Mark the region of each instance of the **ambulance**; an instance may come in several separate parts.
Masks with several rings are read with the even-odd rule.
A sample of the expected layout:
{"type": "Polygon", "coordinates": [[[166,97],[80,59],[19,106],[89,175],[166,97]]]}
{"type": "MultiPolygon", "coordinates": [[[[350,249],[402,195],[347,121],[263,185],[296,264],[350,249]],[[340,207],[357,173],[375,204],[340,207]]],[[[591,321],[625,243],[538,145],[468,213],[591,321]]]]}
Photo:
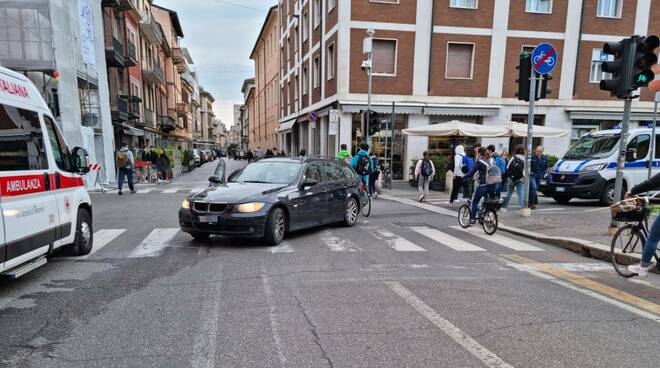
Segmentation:
{"type": "Polygon", "coordinates": [[[46,263],[46,257],[59,248],[67,255],[84,255],[91,251],[93,242],[91,198],[85,189],[82,175],[89,171],[87,152],[81,148],[69,149],[48,107],[37,88],[24,76],[0,66],[0,274],[14,279],[46,263]]]}

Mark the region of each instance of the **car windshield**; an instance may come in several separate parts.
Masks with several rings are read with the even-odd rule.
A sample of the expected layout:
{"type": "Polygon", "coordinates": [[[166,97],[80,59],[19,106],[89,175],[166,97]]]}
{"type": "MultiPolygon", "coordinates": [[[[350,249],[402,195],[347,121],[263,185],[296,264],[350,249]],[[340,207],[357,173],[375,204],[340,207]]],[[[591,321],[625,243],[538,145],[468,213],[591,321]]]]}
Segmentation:
{"type": "Polygon", "coordinates": [[[619,141],[619,134],[615,135],[586,135],[579,139],[568,151],[563,158],[567,160],[576,160],[595,159],[608,157],[619,141]]]}
{"type": "Polygon", "coordinates": [[[242,170],[232,175],[229,180],[230,182],[253,183],[286,184],[292,184],[297,178],[301,167],[301,163],[291,162],[256,162],[247,166],[242,170]]]}

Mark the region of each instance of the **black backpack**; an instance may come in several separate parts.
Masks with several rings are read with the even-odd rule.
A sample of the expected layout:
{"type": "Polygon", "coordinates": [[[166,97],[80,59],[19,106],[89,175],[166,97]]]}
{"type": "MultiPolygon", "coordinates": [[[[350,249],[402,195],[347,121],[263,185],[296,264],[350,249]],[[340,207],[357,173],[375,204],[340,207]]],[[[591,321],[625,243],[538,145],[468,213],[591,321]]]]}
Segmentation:
{"type": "Polygon", "coordinates": [[[359,157],[356,166],[356,172],[360,175],[364,176],[372,174],[371,173],[371,161],[369,157],[365,155],[359,155],[359,157]]]}
{"type": "Polygon", "coordinates": [[[432,165],[430,161],[422,160],[421,169],[421,175],[424,177],[430,177],[433,171],[432,165]]]}
{"type": "Polygon", "coordinates": [[[523,160],[517,157],[514,157],[510,163],[507,172],[507,176],[513,180],[516,181],[522,179],[524,175],[524,170],[525,164],[523,160]]]}

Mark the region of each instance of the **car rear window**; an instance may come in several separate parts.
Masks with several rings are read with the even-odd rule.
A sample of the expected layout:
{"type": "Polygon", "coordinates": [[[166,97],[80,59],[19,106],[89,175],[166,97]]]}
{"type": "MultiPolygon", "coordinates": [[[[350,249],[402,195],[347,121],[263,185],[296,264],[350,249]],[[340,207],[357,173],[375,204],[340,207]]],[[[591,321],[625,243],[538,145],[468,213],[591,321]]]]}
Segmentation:
{"type": "Polygon", "coordinates": [[[0,104],[0,171],[39,170],[46,170],[48,167],[46,151],[44,143],[43,133],[40,126],[38,114],[33,111],[0,104]]]}

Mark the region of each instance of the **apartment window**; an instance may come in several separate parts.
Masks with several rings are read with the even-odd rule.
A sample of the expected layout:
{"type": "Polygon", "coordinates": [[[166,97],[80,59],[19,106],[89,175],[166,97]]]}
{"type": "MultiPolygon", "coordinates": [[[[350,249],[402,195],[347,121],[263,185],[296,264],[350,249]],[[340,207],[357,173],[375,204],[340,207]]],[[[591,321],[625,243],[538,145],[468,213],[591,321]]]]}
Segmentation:
{"type": "Polygon", "coordinates": [[[313,86],[314,88],[318,88],[320,84],[320,61],[319,57],[315,57],[314,60],[313,79],[313,86]]]}
{"type": "Polygon", "coordinates": [[[450,7],[457,8],[477,9],[477,0],[450,0],[450,7]]]}
{"type": "Polygon", "coordinates": [[[327,79],[330,80],[334,78],[335,72],[335,45],[334,43],[328,46],[327,55],[326,70],[327,68],[327,79]]]}
{"type": "Polygon", "coordinates": [[[450,79],[472,79],[473,75],[473,68],[474,44],[468,43],[448,43],[445,78],[450,79]]]}
{"type": "Polygon", "coordinates": [[[289,53],[290,47],[290,39],[288,36],[286,42],[287,57],[287,61],[291,60],[290,59],[290,51],[289,53]]]}
{"type": "Polygon", "coordinates": [[[619,18],[621,15],[622,0],[598,0],[597,9],[597,16],[602,17],[608,17],[619,18]]]}
{"type": "Polygon", "coordinates": [[[298,76],[295,76],[294,79],[294,100],[297,101],[298,101],[299,85],[299,81],[298,76]]]}
{"type": "Polygon", "coordinates": [[[302,16],[302,31],[303,41],[307,40],[308,38],[309,28],[309,24],[308,13],[309,12],[305,11],[302,16]]]}
{"type": "Polygon", "coordinates": [[[292,28],[294,43],[294,52],[298,53],[298,41],[297,43],[298,37],[298,33],[297,29],[293,28],[292,28]]]}
{"type": "Polygon", "coordinates": [[[302,94],[305,95],[308,93],[309,80],[308,75],[308,69],[306,65],[303,69],[302,84],[302,94]]]}
{"type": "Polygon", "coordinates": [[[327,0],[327,4],[328,12],[329,13],[334,9],[336,4],[336,0],[327,0]]]}
{"type": "Polygon", "coordinates": [[[377,75],[392,76],[396,76],[397,48],[397,40],[381,39],[373,39],[373,52],[372,56],[373,74],[377,75]]]}
{"type": "MultiPolygon", "coordinates": [[[[291,110],[290,99],[287,99],[287,114],[288,116],[291,112],[291,110]]],[[[290,95],[290,82],[287,82],[287,90],[290,95]]]]}
{"type": "Polygon", "coordinates": [[[321,13],[320,0],[314,0],[313,3],[313,24],[315,30],[320,24],[321,13]]]}
{"type": "Polygon", "coordinates": [[[611,78],[611,74],[603,72],[601,68],[603,62],[612,61],[614,60],[614,55],[610,55],[603,53],[602,49],[593,49],[592,52],[591,64],[590,77],[589,79],[590,83],[598,83],[602,80],[611,78]]]}
{"type": "Polygon", "coordinates": [[[552,4],[552,0],[526,0],[526,7],[525,11],[533,13],[551,13],[552,4]]]}

